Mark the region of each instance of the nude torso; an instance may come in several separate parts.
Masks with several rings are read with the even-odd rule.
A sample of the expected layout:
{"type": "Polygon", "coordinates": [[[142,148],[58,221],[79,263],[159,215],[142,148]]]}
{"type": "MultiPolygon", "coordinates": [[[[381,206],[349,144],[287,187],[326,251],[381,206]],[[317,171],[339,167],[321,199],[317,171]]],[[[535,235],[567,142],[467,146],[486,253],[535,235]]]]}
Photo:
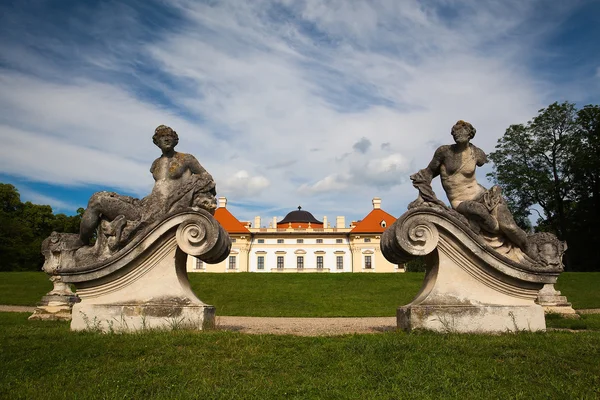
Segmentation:
{"type": "Polygon", "coordinates": [[[455,153],[449,148],[440,167],[440,174],[442,185],[453,208],[456,209],[461,202],[468,200],[477,200],[485,190],[482,186],[478,184],[475,177],[476,161],[473,149],[469,148],[461,153],[455,153]]]}
{"type": "Polygon", "coordinates": [[[152,191],[152,195],[157,195],[163,198],[167,198],[180,184],[179,182],[183,179],[189,178],[192,174],[186,159],[186,154],[180,153],[176,153],[171,157],[160,157],[153,163],[152,173],[155,180],[155,184],[152,191]]]}

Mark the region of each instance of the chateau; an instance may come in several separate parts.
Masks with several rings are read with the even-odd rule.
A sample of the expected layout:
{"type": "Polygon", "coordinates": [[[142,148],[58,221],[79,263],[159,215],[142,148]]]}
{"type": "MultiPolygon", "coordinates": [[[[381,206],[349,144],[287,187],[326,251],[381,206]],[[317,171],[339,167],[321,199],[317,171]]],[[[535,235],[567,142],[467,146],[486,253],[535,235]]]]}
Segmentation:
{"type": "Polygon", "coordinates": [[[331,227],[325,216],[320,222],[310,212],[300,209],[291,211],[279,223],[274,217],[268,228],[261,226],[261,217],[255,217],[253,222],[240,222],[227,208],[227,198],[219,197],[219,205],[214,216],[229,234],[233,243],[229,257],[223,262],[216,264],[207,264],[196,258],[189,256],[187,264],[187,272],[256,272],[260,273],[363,272],[405,272],[404,266],[393,265],[385,259],[380,250],[380,240],[382,232],[395,221],[395,217],[381,209],[381,198],[372,198],[373,209],[361,220],[351,222],[347,228],[344,216],[336,216],[335,227],[331,227]]]}

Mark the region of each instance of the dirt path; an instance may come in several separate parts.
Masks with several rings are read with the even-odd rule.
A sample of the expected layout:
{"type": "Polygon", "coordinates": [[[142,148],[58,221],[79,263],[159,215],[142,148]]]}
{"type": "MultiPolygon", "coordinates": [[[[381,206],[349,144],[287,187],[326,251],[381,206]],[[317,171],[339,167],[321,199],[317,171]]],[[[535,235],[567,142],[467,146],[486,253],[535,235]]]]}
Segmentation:
{"type": "Polygon", "coordinates": [[[342,318],[285,318],[263,317],[244,317],[216,316],[216,322],[218,329],[254,334],[287,334],[305,336],[310,336],[337,335],[359,333],[375,333],[387,331],[392,331],[396,329],[396,317],[390,317],[342,318]]]}
{"type": "MultiPolygon", "coordinates": [[[[335,318],[295,318],[259,317],[216,316],[216,324],[218,329],[252,334],[287,334],[303,336],[313,336],[374,333],[396,330],[396,317],[335,318]]],[[[35,307],[0,305],[0,312],[33,312],[35,307]]],[[[600,309],[587,309],[585,310],[575,310],[580,314],[600,314],[600,309]]]]}

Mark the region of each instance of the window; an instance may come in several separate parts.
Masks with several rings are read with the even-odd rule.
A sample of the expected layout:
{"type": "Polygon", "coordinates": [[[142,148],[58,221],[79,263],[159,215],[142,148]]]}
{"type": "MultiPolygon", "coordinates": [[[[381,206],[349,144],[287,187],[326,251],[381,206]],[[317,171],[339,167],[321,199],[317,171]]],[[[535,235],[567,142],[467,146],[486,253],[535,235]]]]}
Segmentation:
{"type": "Polygon", "coordinates": [[[343,256],[336,256],[336,265],[337,269],[343,269],[344,265],[344,261],[343,256]]]}
{"type": "Polygon", "coordinates": [[[303,269],[304,267],[304,256],[297,256],[297,269],[303,269]]]}
{"type": "Polygon", "coordinates": [[[204,265],[203,261],[197,258],[196,259],[196,263],[195,268],[196,270],[200,270],[204,269],[204,265]]]}
{"type": "Polygon", "coordinates": [[[277,269],[283,269],[284,267],[284,256],[277,256],[277,269]]]}
{"type": "Polygon", "coordinates": [[[317,256],[316,259],[317,269],[323,269],[323,256],[317,256]]]}
{"type": "Polygon", "coordinates": [[[364,242],[367,243],[371,242],[371,238],[364,238],[364,242]]]}
{"type": "Polygon", "coordinates": [[[264,261],[265,257],[263,256],[258,256],[257,259],[257,269],[262,270],[264,269],[264,261]]]}
{"type": "Polygon", "coordinates": [[[256,241],[260,244],[264,244],[265,243],[264,239],[259,239],[256,241]]]}
{"type": "Polygon", "coordinates": [[[371,256],[369,255],[365,255],[364,258],[365,265],[365,269],[371,269],[372,267],[372,263],[371,256]]]}
{"type": "Polygon", "coordinates": [[[236,268],[236,256],[229,256],[229,269],[231,270],[235,270],[236,268]]]}
{"type": "Polygon", "coordinates": [[[277,239],[277,244],[283,244],[284,243],[284,239],[277,239]]]}
{"type": "Polygon", "coordinates": [[[336,243],[338,244],[343,243],[343,239],[336,239],[336,243]]]}
{"type": "Polygon", "coordinates": [[[297,243],[301,244],[304,243],[303,239],[297,239],[297,243]]]}
{"type": "Polygon", "coordinates": [[[318,244],[322,244],[323,243],[323,239],[316,239],[316,243],[318,244]]]}
{"type": "Polygon", "coordinates": [[[380,226],[383,228],[386,228],[387,224],[385,220],[383,220],[380,222],[380,226]]]}
{"type": "Polygon", "coordinates": [[[234,243],[236,242],[236,239],[235,238],[231,238],[231,242],[234,243]]]}

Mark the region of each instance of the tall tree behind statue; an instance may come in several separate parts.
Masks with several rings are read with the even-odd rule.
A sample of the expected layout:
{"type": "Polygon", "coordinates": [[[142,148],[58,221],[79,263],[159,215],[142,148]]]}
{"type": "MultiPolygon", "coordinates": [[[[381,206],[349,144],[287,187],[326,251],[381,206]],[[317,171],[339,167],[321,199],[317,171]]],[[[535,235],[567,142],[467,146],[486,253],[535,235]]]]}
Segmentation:
{"type": "Polygon", "coordinates": [[[559,238],[567,241],[568,248],[565,261],[566,269],[584,271],[600,270],[600,189],[600,106],[588,105],[578,110],[574,104],[569,102],[559,103],[555,102],[546,108],[539,110],[539,114],[526,124],[511,125],[499,140],[494,151],[488,156],[494,163],[493,172],[487,175],[497,184],[501,186],[516,220],[524,228],[531,228],[528,217],[531,211],[539,212],[536,230],[554,232],[559,238]]]}
{"type": "Polygon", "coordinates": [[[39,250],[42,242],[52,231],[72,233],[78,233],[82,210],[78,210],[79,215],[73,216],[68,216],[64,214],[53,214],[52,208],[48,205],[39,205],[28,202],[21,202],[19,192],[13,185],[0,183],[0,271],[41,270],[44,260],[39,250]]]}

